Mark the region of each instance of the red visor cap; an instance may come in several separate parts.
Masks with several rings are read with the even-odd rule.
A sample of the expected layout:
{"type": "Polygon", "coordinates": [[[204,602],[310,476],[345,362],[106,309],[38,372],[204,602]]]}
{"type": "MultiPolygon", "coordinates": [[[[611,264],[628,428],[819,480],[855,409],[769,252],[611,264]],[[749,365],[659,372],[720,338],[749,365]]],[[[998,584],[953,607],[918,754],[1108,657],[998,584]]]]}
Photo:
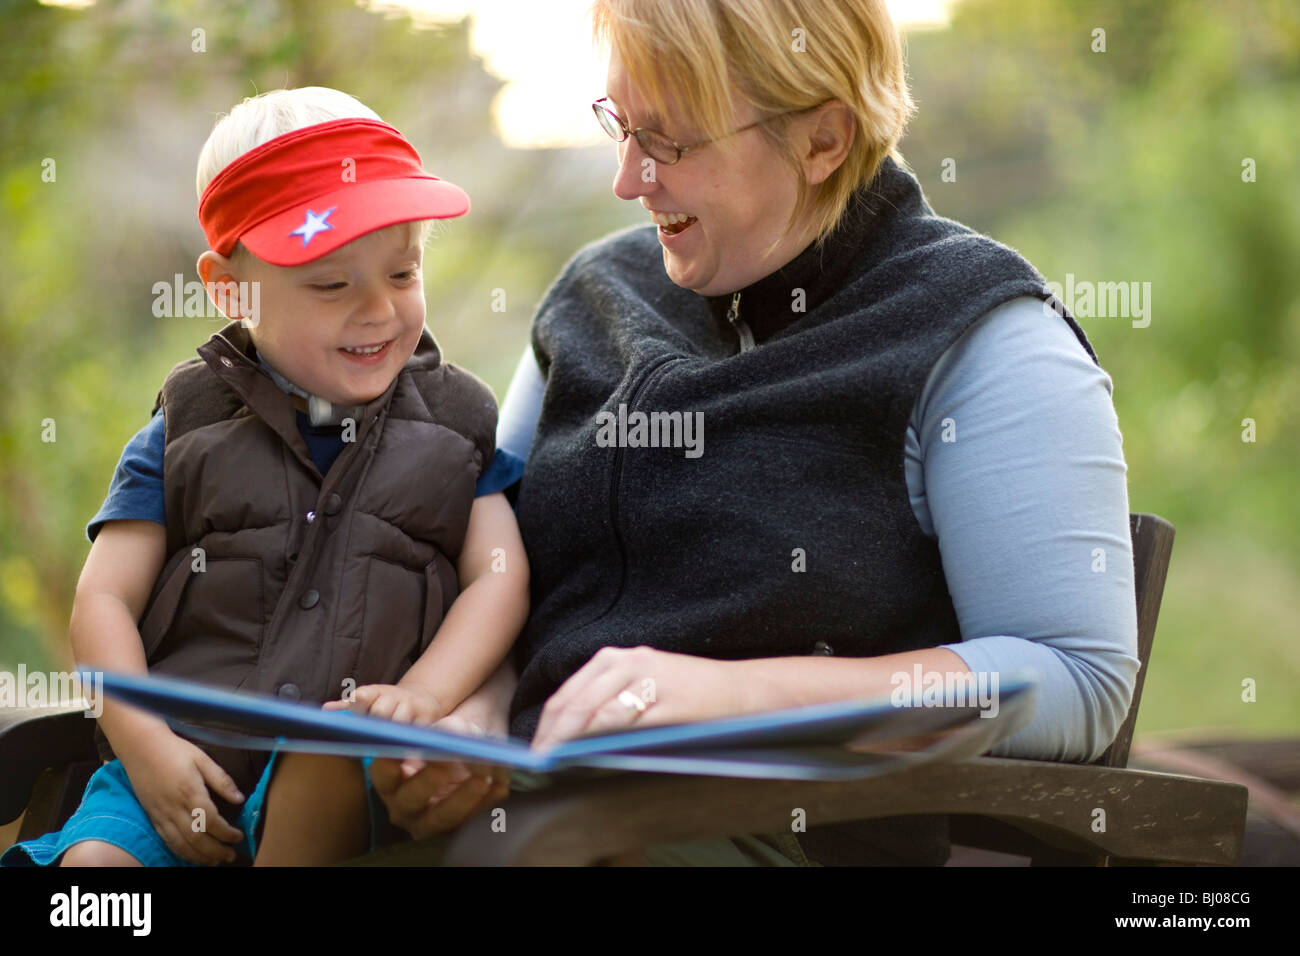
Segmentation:
{"type": "Polygon", "coordinates": [[[306,127],[268,141],[226,166],[204,191],[198,214],[211,249],[228,256],[239,241],[256,257],[275,266],[296,266],[311,262],[372,231],[403,222],[456,217],[467,213],[471,202],[463,190],[424,171],[418,152],[392,126],[368,119],[344,119],[306,127]]]}

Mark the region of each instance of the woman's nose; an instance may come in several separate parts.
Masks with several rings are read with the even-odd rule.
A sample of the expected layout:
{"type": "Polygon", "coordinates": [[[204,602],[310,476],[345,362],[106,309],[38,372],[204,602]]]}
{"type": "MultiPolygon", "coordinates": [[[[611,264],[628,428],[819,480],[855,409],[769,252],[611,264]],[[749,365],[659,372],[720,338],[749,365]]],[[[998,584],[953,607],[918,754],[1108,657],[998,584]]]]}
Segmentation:
{"type": "Polygon", "coordinates": [[[653,192],[658,188],[656,162],[637,145],[635,137],[630,137],[619,145],[619,165],[613,183],[613,192],[620,199],[633,200],[653,192]]]}

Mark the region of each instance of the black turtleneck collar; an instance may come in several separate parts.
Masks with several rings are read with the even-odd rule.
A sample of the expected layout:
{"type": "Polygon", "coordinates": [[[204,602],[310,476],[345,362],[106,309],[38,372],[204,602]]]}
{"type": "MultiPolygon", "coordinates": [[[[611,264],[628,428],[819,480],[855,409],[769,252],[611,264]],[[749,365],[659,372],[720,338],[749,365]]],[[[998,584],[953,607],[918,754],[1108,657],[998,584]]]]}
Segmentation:
{"type": "MultiPolygon", "coordinates": [[[[879,207],[881,177],[889,173],[894,165],[892,159],[886,158],[877,177],[870,186],[855,193],[835,229],[822,243],[813,242],[786,265],[740,290],[739,318],[752,331],[756,342],[760,343],[813,310],[841,287],[872,230],[876,218],[874,210],[879,207]],[[794,311],[800,303],[795,294],[796,289],[803,289],[802,311],[794,311]]],[[[735,293],[722,295],[704,297],[722,335],[733,340],[736,334],[726,319],[735,293]]]]}

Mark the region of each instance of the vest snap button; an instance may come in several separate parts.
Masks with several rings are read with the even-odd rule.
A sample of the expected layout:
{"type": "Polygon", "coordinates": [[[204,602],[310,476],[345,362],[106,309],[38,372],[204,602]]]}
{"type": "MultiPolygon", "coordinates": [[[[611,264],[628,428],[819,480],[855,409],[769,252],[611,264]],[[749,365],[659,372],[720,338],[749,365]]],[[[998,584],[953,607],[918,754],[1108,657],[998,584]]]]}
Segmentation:
{"type": "Polygon", "coordinates": [[[336,493],[332,493],[327,499],[325,503],[324,510],[329,515],[334,515],[338,513],[342,506],[342,498],[336,493]]]}
{"type": "Polygon", "coordinates": [[[305,521],[309,524],[315,520],[316,514],[314,510],[312,511],[308,511],[305,516],[305,521]]]}
{"type": "Polygon", "coordinates": [[[814,645],[813,652],[814,655],[833,656],[833,650],[830,645],[823,641],[819,641],[814,645]]]}
{"type": "Polygon", "coordinates": [[[299,602],[302,609],[309,609],[313,607],[319,602],[320,596],[318,590],[312,589],[305,592],[301,597],[299,602]]]}
{"type": "Polygon", "coordinates": [[[280,686],[277,692],[278,697],[283,699],[296,701],[301,699],[301,693],[300,688],[295,684],[291,683],[287,683],[280,686]]]}
{"type": "Polygon", "coordinates": [[[221,363],[226,367],[229,368],[233,367],[233,362],[229,358],[225,356],[221,356],[220,359],[221,363]]]}

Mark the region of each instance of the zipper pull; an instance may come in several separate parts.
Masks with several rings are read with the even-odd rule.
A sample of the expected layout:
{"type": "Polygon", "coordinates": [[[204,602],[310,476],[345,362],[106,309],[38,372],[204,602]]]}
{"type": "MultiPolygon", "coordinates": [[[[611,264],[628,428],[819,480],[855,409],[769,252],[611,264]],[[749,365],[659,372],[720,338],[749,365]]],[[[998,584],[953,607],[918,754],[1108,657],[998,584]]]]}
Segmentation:
{"type": "Polygon", "coordinates": [[[739,317],[741,293],[738,291],[733,294],[727,317],[728,321],[736,332],[740,342],[740,349],[742,353],[755,347],[755,341],[751,330],[739,317]]]}

